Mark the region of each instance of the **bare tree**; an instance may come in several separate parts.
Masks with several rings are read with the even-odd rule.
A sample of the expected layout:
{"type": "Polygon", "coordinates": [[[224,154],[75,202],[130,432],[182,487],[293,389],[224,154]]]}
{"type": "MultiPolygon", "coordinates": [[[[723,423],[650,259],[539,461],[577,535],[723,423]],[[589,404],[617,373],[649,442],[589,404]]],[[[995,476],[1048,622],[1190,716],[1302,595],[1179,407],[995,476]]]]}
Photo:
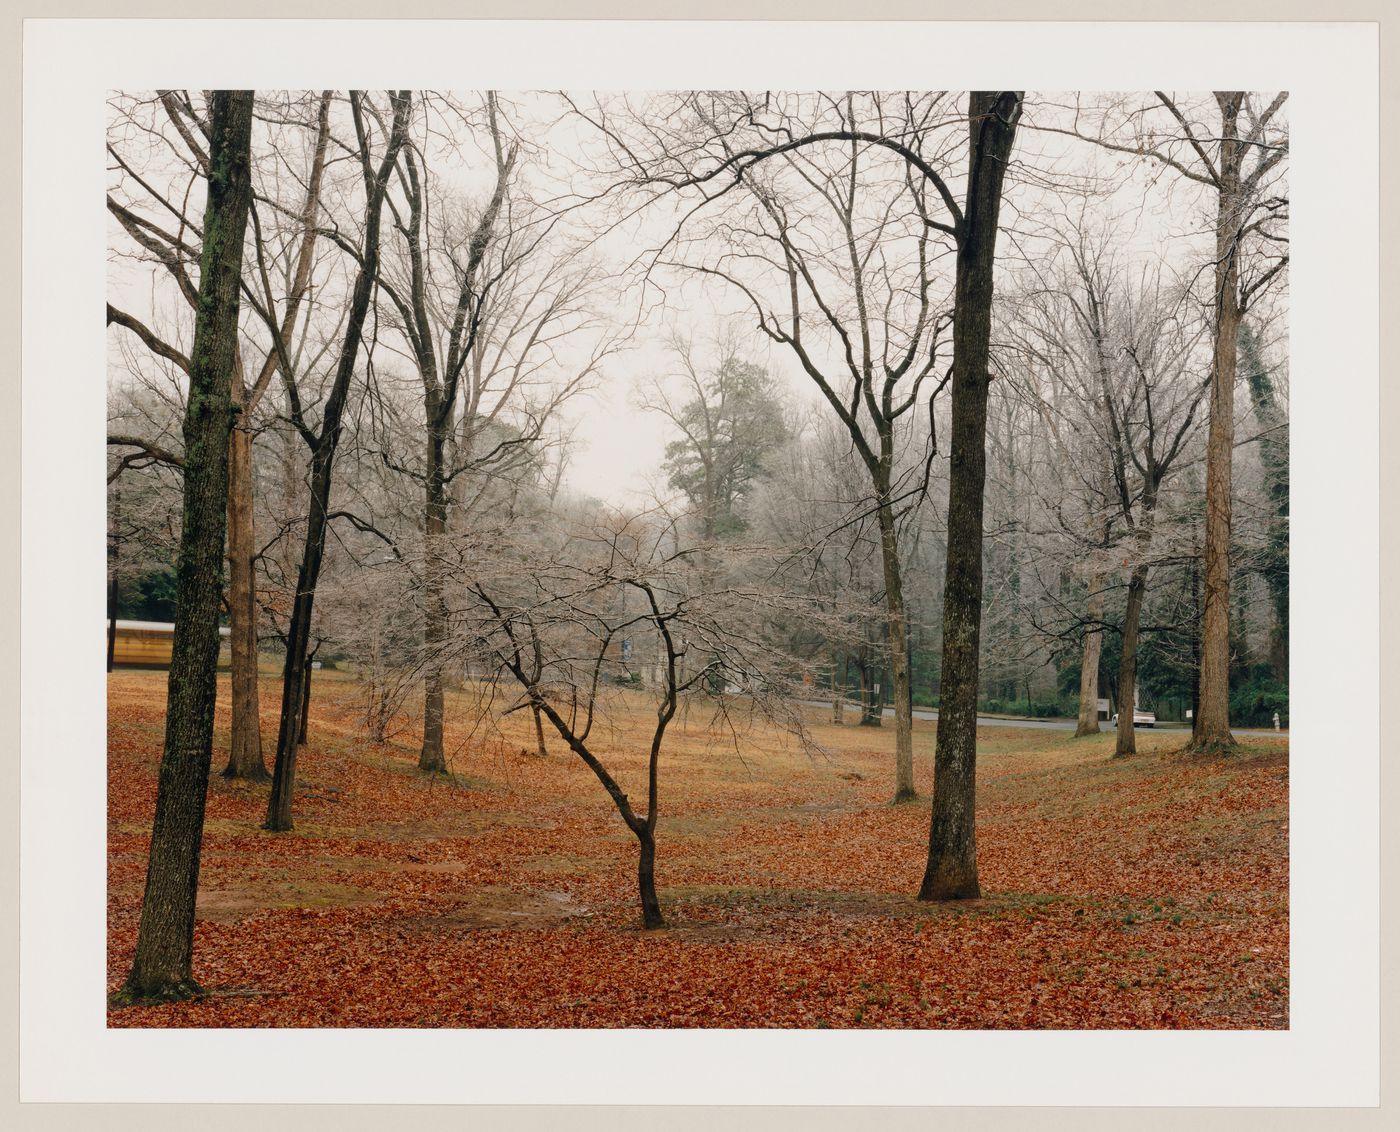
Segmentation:
{"type": "Polygon", "coordinates": [[[193,930],[214,720],[219,605],[225,525],[232,381],[237,345],[240,271],[251,197],[250,150],[253,92],[220,91],[213,94],[209,144],[209,165],[194,340],[190,361],[184,432],[184,496],[176,614],[162,757],[146,882],[135,956],[122,993],[131,1000],[180,998],[199,992],[192,975],[193,930]]]}
{"type": "MultiPolygon", "coordinates": [[[[468,233],[448,229],[433,237],[427,146],[406,146],[399,179],[406,201],[402,209],[389,197],[407,266],[402,279],[395,279],[385,259],[378,282],[398,313],[398,326],[406,341],[421,382],[425,449],[420,477],[424,489],[422,600],[426,651],[439,652],[446,633],[443,567],[437,546],[447,532],[450,481],[461,469],[449,467],[449,447],[456,432],[460,382],[474,351],[488,299],[500,276],[486,261],[519,149],[503,140],[494,94],[486,95],[486,111],[495,164],[495,186],[468,233]],[[446,273],[452,282],[447,295],[439,295],[439,273],[446,273]],[[439,312],[435,305],[439,298],[447,298],[447,311],[439,312]]],[[[447,772],[443,746],[443,679],[441,671],[431,666],[424,674],[424,723],[419,769],[431,773],[447,772]]]]}
{"type": "MultiPolygon", "coordinates": [[[[231,681],[234,722],[229,761],[223,773],[226,777],[261,780],[269,778],[262,753],[258,683],[258,649],[255,560],[257,555],[254,525],[253,490],[254,415],[277,369],[280,352],[275,344],[266,350],[264,360],[250,386],[240,366],[235,370],[233,395],[240,409],[231,439],[228,538],[231,681]]],[[[316,105],[314,151],[304,201],[286,250],[295,256],[282,306],[278,333],[283,344],[294,343],[301,309],[311,288],[316,246],[316,226],[329,139],[330,91],[321,93],[316,105]]],[[[257,282],[255,303],[262,317],[276,320],[279,298],[268,263],[272,257],[262,233],[272,225],[259,224],[256,200],[254,206],[257,282]]]]}
{"type": "Polygon", "coordinates": [[[364,231],[355,255],[358,266],[334,378],[324,400],[319,430],[308,422],[297,385],[296,372],[284,342],[277,336],[280,368],[284,376],[291,419],[311,453],[310,502],[306,519],[304,545],[288,631],[277,754],[265,828],[274,831],[290,831],[298,738],[304,697],[315,592],[323,558],[335,457],[340,440],[343,415],[354,372],[377,271],[381,214],[387,187],[406,138],[411,109],[411,94],[405,90],[391,95],[392,122],[384,127],[384,151],[376,167],[373,159],[371,133],[363,95],[353,90],[349,99],[356,134],[355,155],[361,170],[365,193],[364,231]]]}
{"type": "Polygon", "coordinates": [[[638,843],[638,890],[645,929],[666,926],[655,884],[656,833],[660,807],[660,762],[668,729],[685,697],[704,697],[715,706],[718,727],[736,734],[744,719],[778,720],[799,736],[803,733],[794,695],[793,661],[768,642],[762,626],[782,600],[761,590],[739,586],[709,587],[712,575],[694,566],[695,547],[676,543],[675,523],[655,515],[605,517],[567,535],[536,542],[533,552],[501,532],[493,541],[508,551],[489,569],[482,547],[466,555],[478,564],[469,590],[480,608],[458,615],[460,647],[485,654],[520,687],[522,697],[515,707],[535,707],[597,778],[638,843]],[[627,671],[629,644],[649,634],[661,655],[661,678],[656,688],[656,720],[647,748],[645,810],[635,805],[623,782],[607,765],[598,727],[624,692],[617,685],[627,671]]]}
{"type": "Polygon", "coordinates": [[[989,354],[997,236],[1003,185],[1021,112],[1022,93],[1014,92],[970,92],[968,112],[970,160],[965,211],[959,214],[952,371],[952,427],[943,620],[943,657],[928,860],[918,898],[925,900],[975,898],[980,894],[976,864],[975,810],[976,717],[982,593],[982,552],[986,417],[989,383],[989,354]]]}

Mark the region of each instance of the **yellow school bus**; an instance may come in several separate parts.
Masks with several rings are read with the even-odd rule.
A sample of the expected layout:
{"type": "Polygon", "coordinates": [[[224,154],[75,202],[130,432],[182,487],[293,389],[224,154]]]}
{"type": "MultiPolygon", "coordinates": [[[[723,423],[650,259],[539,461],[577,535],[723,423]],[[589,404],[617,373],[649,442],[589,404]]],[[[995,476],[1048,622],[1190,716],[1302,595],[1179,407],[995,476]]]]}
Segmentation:
{"type": "MultiPolygon", "coordinates": [[[[112,661],[116,667],[168,668],[171,662],[174,630],[174,623],[137,621],[117,619],[115,623],[115,636],[112,661]]],[[[227,667],[229,628],[220,627],[221,645],[219,663],[220,668],[227,667]]]]}

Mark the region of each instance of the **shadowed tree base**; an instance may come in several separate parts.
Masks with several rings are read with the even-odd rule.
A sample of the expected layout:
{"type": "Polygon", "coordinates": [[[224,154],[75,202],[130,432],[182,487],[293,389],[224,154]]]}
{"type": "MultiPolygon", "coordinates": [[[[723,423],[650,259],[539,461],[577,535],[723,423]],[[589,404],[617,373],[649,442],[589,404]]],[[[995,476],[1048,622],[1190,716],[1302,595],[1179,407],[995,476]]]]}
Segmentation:
{"type": "Polygon", "coordinates": [[[230,765],[220,772],[220,776],[226,779],[263,783],[271,781],[272,775],[262,763],[255,768],[244,770],[230,765]]]}
{"type": "Polygon", "coordinates": [[[896,805],[919,800],[919,796],[913,788],[906,789],[897,789],[891,801],[890,805],[896,805]]]}
{"type": "Polygon", "coordinates": [[[191,978],[174,982],[158,983],[148,986],[136,985],[133,974],[119,992],[109,995],[109,1005],[115,1008],[160,1004],[202,997],[205,993],[203,988],[191,978]]]}
{"type": "Polygon", "coordinates": [[[918,895],[918,900],[928,902],[971,899],[980,899],[981,893],[975,871],[944,867],[935,874],[926,873],[918,895]]]}
{"type": "Polygon", "coordinates": [[[1192,754],[1217,755],[1227,755],[1235,753],[1239,750],[1240,744],[1229,734],[1223,737],[1203,738],[1199,740],[1192,740],[1184,749],[1185,753],[1192,754]]]}

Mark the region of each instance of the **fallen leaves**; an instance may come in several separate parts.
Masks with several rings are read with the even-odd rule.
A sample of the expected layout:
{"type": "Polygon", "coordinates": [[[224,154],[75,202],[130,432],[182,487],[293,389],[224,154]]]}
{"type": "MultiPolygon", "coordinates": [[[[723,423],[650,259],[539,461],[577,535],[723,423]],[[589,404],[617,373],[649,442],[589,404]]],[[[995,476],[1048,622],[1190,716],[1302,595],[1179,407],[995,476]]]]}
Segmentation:
{"type": "MultiPolygon", "coordinates": [[[[1141,736],[1138,758],[1109,762],[1105,743],[1034,731],[986,731],[979,757],[979,864],[985,899],[941,906],[914,901],[927,837],[927,805],[890,806],[892,735],[812,720],[826,756],[808,757],[770,733],[744,737],[742,757],[709,739],[700,720],[678,725],[663,757],[657,881],[669,928],[649,933],[637,928],[636,845],[585,767],[560,750],[544,760],[516,754],[529,735],[507,732],[458,751],[449,781],[419,777],[412,749],[364,741],[352,684],[329,677],[319,683],[290,835],[260,831],[266,789],[211,778],[194,975],[211,993],[198,1001],[110,1011],[111,1026],[251,1026],[1169,1028],[1287,1027],[1288,1021],[1287,745],[1269,742],[1251,756],[1207,762],[1171,756],[1172,735],[1141,736]]],[[[164,683],[160,673],[117,673],[110,680],[109,813],[109,985],[121,983],[133,952],[161,739],[164,683]]],[[[624,787],[642,792],[647,705],[637,702],[635,716],[615,716],[605,749],[624,787]]],[[[932,727],[916,733],[920,786],[931,778],[932,727]]]]}

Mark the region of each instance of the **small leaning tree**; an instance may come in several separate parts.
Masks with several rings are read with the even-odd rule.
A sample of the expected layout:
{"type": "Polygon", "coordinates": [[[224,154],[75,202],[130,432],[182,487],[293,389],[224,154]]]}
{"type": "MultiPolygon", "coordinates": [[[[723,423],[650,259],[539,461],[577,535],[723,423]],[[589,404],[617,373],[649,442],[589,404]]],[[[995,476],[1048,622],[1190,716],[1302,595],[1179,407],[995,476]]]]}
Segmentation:
{"type": "Polygon", "coordinates": [[[538,712],[595,775],[638,844],[638,889],[644,929],[666,927],[655,885],[656,835],[660,806],[660,764],[668,729],[685,699],[708,701],[722,730],[737,736],[754,721],[775,722],[805,742],[798,704],[799,666],[774,645],[773,624],[791,617],[790,599],[735,579],[745,571],[732,569],[725,581],[699,565],[700,547],[684,543],[676,519],[654,512],[594,521],[557,535],[554,516],[546,529],[523,536],[517,523],[514,542],[501,531],[492,568],[483,571],[484,547],[471,548],[463,557],[475,565],[468,591],[474,602],[457,612],[457,654],[472,653],[518,687],[521,696],[509,711],[528,708],[538,712]],[[634,802],[616,747],[623,734],[605,722],[639,692],[641,657],[657,656],[650,692],[655,697],[655,721],[645,739],[645,803],[634,802]]]}

